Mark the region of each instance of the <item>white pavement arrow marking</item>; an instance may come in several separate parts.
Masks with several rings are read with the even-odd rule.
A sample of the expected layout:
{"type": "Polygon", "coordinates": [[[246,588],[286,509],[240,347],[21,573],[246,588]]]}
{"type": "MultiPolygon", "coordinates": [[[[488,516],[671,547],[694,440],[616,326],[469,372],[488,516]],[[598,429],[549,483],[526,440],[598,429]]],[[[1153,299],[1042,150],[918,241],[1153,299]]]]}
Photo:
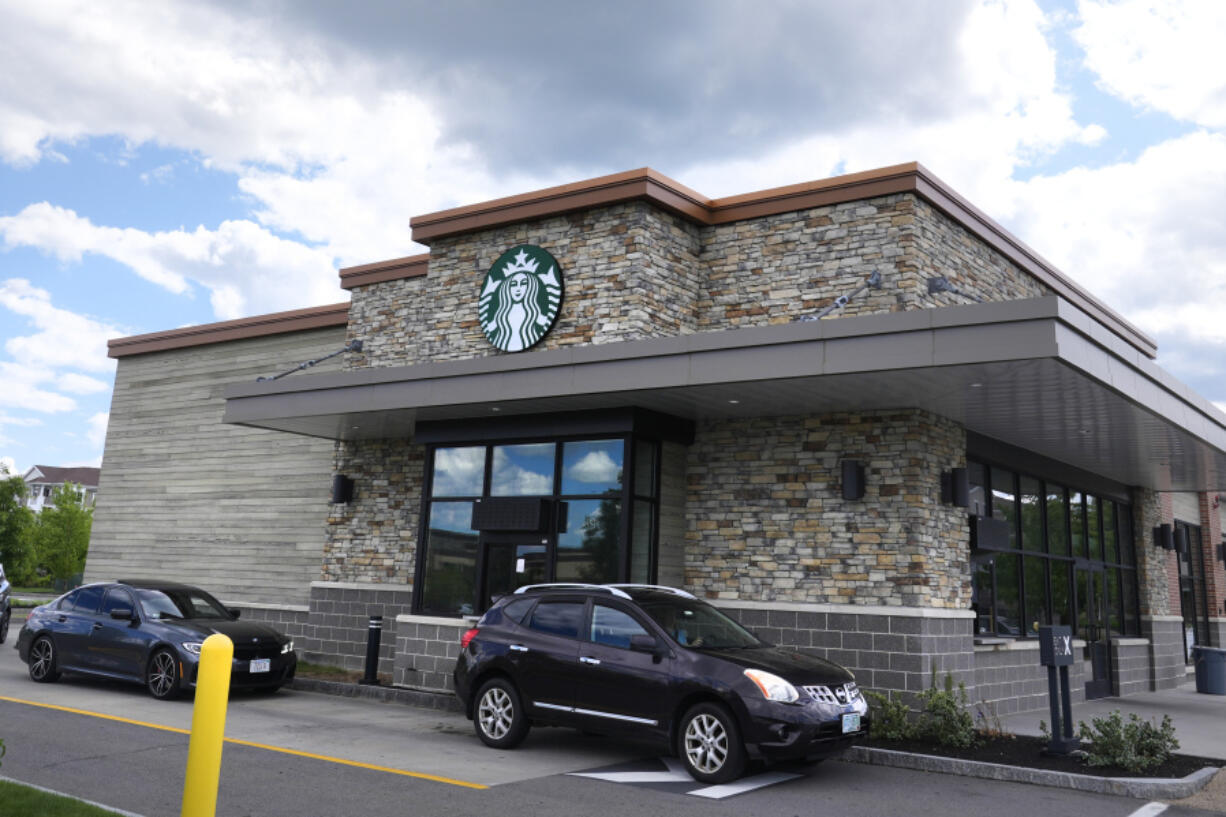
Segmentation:
{"type": "Polygon", "coordinates": [[[662,758],[663,763],[667,766],[667,771],[644,771],[622,772],[592,773],[570,773],[570,776],[576,776],[596,779],[619,783],[663,783],[692,782],[693,778],[688,774],[677,760],[670,758],[662,758]]]}
{"type": "Polygon", "coordinates": [[[769,772],[725,784],[706,787],[688,792],[688,794],[711,799],[722,799],[778,783],[798,778],[800,775],[779,772],[769,772]]]}

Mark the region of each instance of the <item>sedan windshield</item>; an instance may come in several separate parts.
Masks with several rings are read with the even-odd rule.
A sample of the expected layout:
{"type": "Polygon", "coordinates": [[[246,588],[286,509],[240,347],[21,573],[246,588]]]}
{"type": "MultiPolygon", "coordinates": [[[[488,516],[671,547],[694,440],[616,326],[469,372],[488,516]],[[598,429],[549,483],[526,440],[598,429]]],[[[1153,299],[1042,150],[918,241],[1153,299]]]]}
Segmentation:
{"type": "Polygon", "coordinates": [[[221,619],[228,620],[233,617],[214,599],[203,591],[187,588],[148,589],[142,588],[136,591],[146,616],[152,619],[221,619]]]}
{"type": "Polygon", "coordinates": [[[680,645],[685,647],[719,649],[749,648],[763,646],[763,642],[736,622],[713,607],[701,601],[682,598],[642,601],[641,608],[680,645]]]}

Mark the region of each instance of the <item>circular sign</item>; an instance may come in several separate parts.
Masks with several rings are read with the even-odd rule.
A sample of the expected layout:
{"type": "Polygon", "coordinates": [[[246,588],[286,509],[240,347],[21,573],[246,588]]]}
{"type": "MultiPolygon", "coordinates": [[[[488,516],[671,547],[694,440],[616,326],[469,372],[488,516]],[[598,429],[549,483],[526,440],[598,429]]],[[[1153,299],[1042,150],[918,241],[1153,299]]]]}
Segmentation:
{"type": "Polygon", "coordinates": [[[532,245],[521,245],[504,252],[492,265],[485,278],[478,305],[478,317],[484,333],[491,344],[503,351],[516,352],[529,349],[543,338],[555,323],[560,310],[562,295],[562,279],[560,267],[548,251],[532,245]]]}

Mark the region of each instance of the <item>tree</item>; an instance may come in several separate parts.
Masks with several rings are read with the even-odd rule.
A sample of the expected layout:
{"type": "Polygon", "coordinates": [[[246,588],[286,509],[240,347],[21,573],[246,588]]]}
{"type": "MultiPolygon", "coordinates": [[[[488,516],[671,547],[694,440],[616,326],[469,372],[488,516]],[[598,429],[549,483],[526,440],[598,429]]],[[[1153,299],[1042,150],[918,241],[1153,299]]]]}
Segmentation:
{"type": "Polygon", "coordinates": [[[57,488],[52,497],[52,506],[44,508],[40,513],[33,531],[34,554],[39,568],[46,571],[54,579],[66,579],[83,572],[92,524],[92,508],[84,506],[82,501],[84,494],[81,486],[67,483],[57,488]]]}
{"type": "Polygon", "coordinates": [[[25,481],[19,476],[8,477],[7,468],[0,464],[0,561],[15,583],[28,583],[34,572],[34,555],[30,546],[30,532],[34,525],[34,514],[21,503],[26,493],[25,481]]]}

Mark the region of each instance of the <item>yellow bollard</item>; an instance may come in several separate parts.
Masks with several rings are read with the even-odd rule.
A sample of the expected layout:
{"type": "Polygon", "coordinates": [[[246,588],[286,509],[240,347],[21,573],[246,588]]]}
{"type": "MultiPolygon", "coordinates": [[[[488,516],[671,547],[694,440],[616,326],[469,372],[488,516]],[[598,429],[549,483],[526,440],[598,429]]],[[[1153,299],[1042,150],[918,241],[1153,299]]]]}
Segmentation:
{"type": "Polygon", "coordinates": [[[215,817],[233,651],[233,644],[229,637],[216,632],[204,641],[201,649],[181,813],[182,817],[215,817]]]}

